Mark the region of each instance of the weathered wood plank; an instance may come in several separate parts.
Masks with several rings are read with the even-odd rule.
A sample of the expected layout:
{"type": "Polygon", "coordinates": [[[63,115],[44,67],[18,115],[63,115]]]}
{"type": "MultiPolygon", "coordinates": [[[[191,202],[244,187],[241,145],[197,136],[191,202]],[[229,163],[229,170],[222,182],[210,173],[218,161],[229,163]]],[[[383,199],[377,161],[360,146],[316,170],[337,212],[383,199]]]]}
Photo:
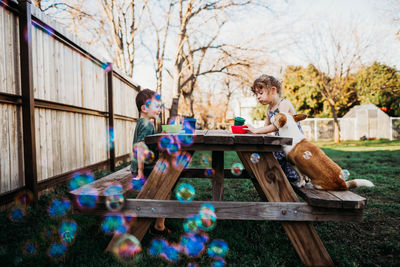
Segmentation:
{"type": "Polygon", "coordinates": [[[9,158],[9,139],[8,134],[9,136],[8,118],[9,106],[11,105],[5,104],[0,104],[0,115],[6,119],[1,120],[1,127],[0,132],[1,130],[0,141],[0,151],[1,155],[8,155],[6,156],[0,156],[0,178],[1,179],[0,190],[1,193],[6,192],[10,190],[10,181],[9,158]]]}
{"type": "Polygon", "coordinates": [[[303,198],[306,202],[312,206],[320,207],[335,208],[342,208],[342,200],[337,197],[324,190],[319,190],[312,188],[301,188],[293,187],[293,188],[299,196],[303,198]]]}
{"type": "Polygon", "coordinates": [[[341,200],[342,204],[342,208],[347,209],[360,209],[364,208],[366,204],[366,200],[365,198],[354,193],[350,191],[327,191],[331,194],[335,196],[341,200]]]}
{"type": "MultiPolygon", "coordinates": [[[[252,163],[250,159],[251,152],[238,152],[240,159],[247,162],[245,165],[251,168],[247,171],[254,173],[255,176],[260,186],[268,200],[272,202],[296,202],[298,201],[297,197],[285,176],[277,161],[271,152],[265,152],[261,155],[264,160],[261,160],[257,163],[252,163]]],[[[333,262],[319,237],[311,223],[307,222],[284,222],[282,225],[303,263],[307,266],[334,266],[333,262]]]]}
{"type": "Polygon", "coordinates": [[[264,139],[263,135],[255,134],[233,134],[234,136],[234,143],[237,144],[255,144],[260,145],[264,144],[264,139]]]}
{"type": "Polygon", "coordinates": [[[228,131],[216,130],[208,130],[206,134],[204,136],[204,143],[207,144],[229,145],[233,145],[235,141],[234,142],[234,137],[235,137],[232,133],[228,131]]]}
{"type": "Polygon", "coordinates": [[[215,201],[211,202],[203,201],[194,201],[187,203],[182,203],[176,200],[127,199],[125,203],[124,210],[132,210],[140,217],[157,218],[161,217],[172,218],[186,218],[190,215],[198,213],[201,206],[206,203],[210,203],[214,206],[217,220],[223,219],[236,220],[262,220],[285,221],[361,221],[363,213],[362,210],[353,211],[349,210],[314,208],[303,202],[231,202],[215,201]]]}
{"type": "Polygon", "coordinates": [[[215,171],[215,174],[212,179],[212,200],[215,201],[221,201],[223,200],[224,188],[224,152],[222,151],[212,151],[212,167],[215,171]]]}
{"type": "Polygon", "coordinates": [[[9,158],[10,162],[9,164],[10,166],[10,191],[19,187],[23,185],[19,183],[19,179],[18,156],[18,130],[19,132],[17,121],[17,106],[11,105],[9,105],[10,110],[9,115],[8,124],[9,130],[9,134],[10,154],[9,158]]]}

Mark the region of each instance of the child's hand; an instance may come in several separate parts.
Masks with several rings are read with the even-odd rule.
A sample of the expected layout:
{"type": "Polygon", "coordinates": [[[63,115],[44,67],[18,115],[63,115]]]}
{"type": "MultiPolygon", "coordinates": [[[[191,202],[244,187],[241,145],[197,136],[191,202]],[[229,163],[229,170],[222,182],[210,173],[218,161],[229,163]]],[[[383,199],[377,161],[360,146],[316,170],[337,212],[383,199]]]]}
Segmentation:
{"type": "Polygon", "coordinates": [[[137,178],[144,178],[145,177],[143,171],[143,170],[138,169],[137,176],[137,178]]]}
{"type": "Polygon", "coordinates": [[[251,125],[244,125],[246,126],[242,129],[247,130],[251,133],[256,133],[256,128],[251,125]]]}

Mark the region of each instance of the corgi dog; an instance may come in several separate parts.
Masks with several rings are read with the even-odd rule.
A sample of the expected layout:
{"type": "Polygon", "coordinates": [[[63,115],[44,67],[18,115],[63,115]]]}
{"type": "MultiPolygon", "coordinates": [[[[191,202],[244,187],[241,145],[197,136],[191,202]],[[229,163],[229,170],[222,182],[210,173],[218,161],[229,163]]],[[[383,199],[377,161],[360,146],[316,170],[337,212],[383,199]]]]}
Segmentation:
{"type": "Polygon", "coordinates": [[[278,128],[280,136],[293,138],[292,145],[284,145],[283,150],[289,161],[303,174],[309,177],[313,186],[317,189],[337,191],[357,187],[370,187],[374,186],[372,182],[364,179],[356,179],[348,181],[345,181],[345,176],[341,168],[318,147],[310,142],[306,140],[305,136],[301,132],[298,127],[297,122],[305,119],[308,116],[301,114],[291,115],[287,113],[277,113],[271,121],[278,128]]]}

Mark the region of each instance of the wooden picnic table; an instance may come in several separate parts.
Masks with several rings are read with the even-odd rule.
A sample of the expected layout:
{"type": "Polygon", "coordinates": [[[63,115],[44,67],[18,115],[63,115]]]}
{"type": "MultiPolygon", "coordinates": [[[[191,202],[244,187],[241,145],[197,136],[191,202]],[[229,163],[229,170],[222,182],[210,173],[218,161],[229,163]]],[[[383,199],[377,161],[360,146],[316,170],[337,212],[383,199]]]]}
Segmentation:
{"type": "MultiPolygon", "coordinates": [[[[197,151],[212,151],[212,166],[216,172],[212,180],[212,203],[215,208],[218,219],[253,219],[266,220],[270,218],[282,221],[282,225],[303,263],[308,266],[333,266],[333,262],[310,221],[319,220],[317,218],[330,215],[322,210],[319,214],[305,203],[300,202],[277,161],[273,155],[272,151],[282,151],[282,145],[292,144],[291,138],[285,138],[266,135],[244,134],[236,135],[228,131],[218,130],[210,130],[206,131],[196,131],[193,144],[187,147],[182,147],[181,150],[191,154],[197,151]],[[272,202],[285,202],[279,203],[223,202],[224,178],[224,151],[236,151],[245,168],[262,199],[272,202]],[[260,161],[254,164],[250,159],[250,155],[255,152],[260,155],[260,161]]],[[[135,199],[126,199],[125,209],[132,209],[138,214],[138,218],[130,228],[130,232],[141,241],[153,221],[150,217],[179,217],[184,218],[198,209],[203,202],[195,202],[184,204],[166,199],[176,184],[183,170],[176,168],[169,168],[164,172],[157,172],[154,168],[147,181],[135,199]]],[[[164,133],[146,137],[145,144],[157,144],[164,133]]],[[[171,167],[174,157],[165,152],[161,152],[159,160],[166,160],[171,167]]],[[[118,236],[114,236],[107,249],[111,249],[118,236]]],[[[201,178],[201,169],[191,174],[201,178]]]]}

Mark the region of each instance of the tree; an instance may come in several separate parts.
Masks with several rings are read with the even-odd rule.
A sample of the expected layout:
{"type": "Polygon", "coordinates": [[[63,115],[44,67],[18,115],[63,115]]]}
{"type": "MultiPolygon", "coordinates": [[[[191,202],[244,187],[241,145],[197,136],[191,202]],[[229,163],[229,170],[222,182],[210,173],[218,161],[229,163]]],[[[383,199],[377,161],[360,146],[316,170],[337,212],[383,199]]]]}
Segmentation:
{"type": "Polygon", "coordinates": [[[400,116],[400,74],[398,70],[392,67],[376,62],[369,66],[363,66],[355,75],[356,87],[361,104],[373,103],[392,116],[400,116]]]}
{"type": "Polygon", "coordinates": [[[93,2],[87,3],[83,1],[71,0],[67,0],[63,1],[59,0],[50,1],[34,0],[34,4],[47,14],[54,17],[60,22],[68,26],[68,29],[80,37],[80,39],[90,45],[94,45],[107,52],[107,57],[112,61],[117,68],[125,72],[128,76],[132,77],[135,57],[135,43],[134,41],[141,15],[135,15],[135,5],[137,1],[133,0],[95,0],[100,9],[93,8],[93,2]]]}

